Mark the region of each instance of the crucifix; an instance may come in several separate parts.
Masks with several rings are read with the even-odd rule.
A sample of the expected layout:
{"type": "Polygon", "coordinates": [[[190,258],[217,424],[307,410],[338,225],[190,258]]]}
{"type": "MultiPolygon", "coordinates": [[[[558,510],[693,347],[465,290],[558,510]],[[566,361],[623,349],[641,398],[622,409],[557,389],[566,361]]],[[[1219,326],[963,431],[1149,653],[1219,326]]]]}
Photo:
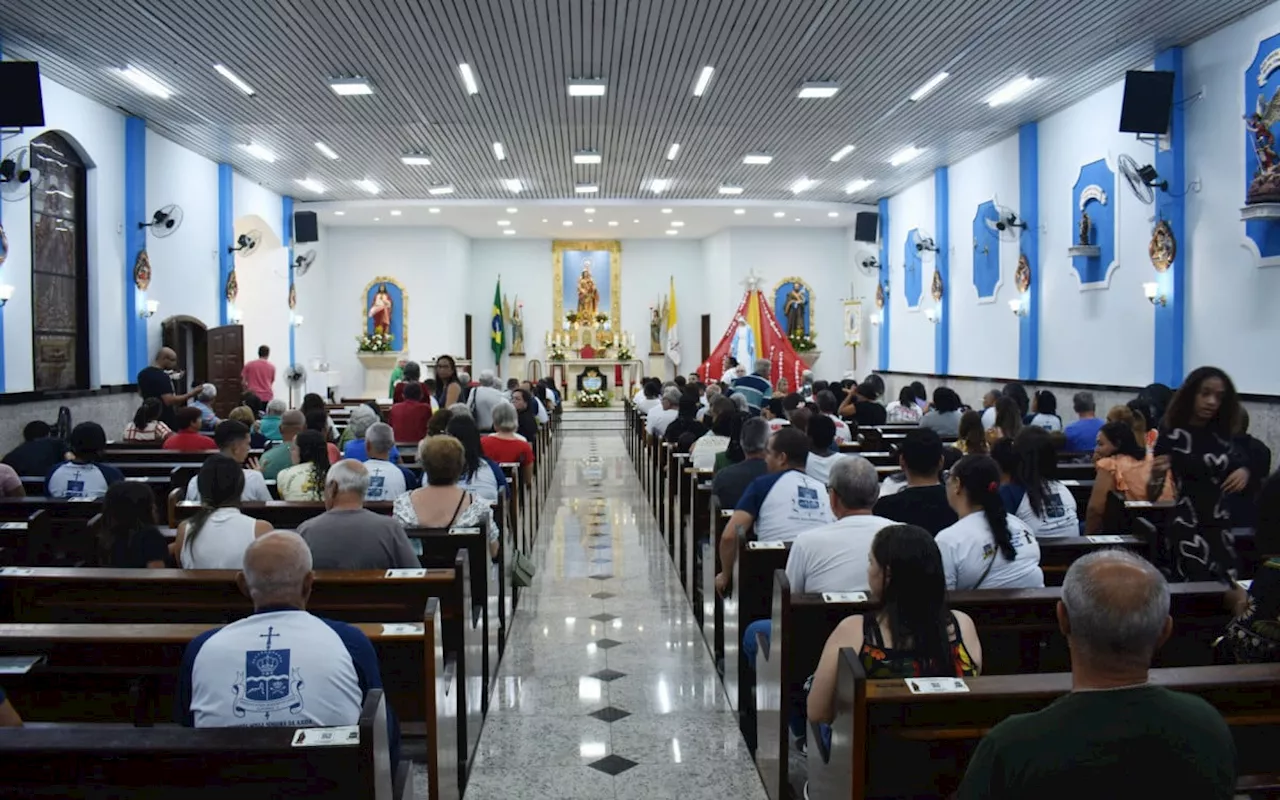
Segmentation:
{"type": "Polygon", "coordinates": [[[258,638],[264,638],[267,640],[266,645],[267,650],[269,650],[271,645],[271,640],[274,636],[278,636],[281,634],[274,634],[272,626],[269,626],[267,634],[260,634],[258,638]]]}

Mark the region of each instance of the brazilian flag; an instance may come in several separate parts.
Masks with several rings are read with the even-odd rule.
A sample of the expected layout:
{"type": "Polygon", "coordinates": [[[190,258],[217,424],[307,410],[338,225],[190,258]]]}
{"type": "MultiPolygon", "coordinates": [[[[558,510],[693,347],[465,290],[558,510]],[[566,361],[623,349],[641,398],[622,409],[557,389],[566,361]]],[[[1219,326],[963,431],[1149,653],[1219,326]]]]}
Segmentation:
{"type": "Polygon", "coordinates": [[[491,346],[495,359],[495,363],[499,363],[505,348],[505,321],[502,308],[502,298],[499,280],[495,287],[495,293],[492,310],[491,333],[491,346]]]}

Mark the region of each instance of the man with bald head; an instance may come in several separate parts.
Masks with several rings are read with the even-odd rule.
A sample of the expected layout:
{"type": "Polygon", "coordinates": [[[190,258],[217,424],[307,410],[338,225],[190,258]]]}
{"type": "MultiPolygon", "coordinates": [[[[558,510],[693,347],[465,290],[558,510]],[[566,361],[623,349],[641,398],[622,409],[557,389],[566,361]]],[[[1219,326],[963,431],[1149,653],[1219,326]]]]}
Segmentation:
{"type": "Polygon", "coordinates": [[[976,749],[958,793],[958,798],[1078,798],[1098,794],[1136,794],[1148,797],[1233,798],[1235,787],[1235,753],[1232,735],[1219,713],[1205,699],[1149,684],[1148,670],[1155,652],[1171,635],[1170,592],[1162,575],[1146,560],[1125,551],[1108,549],[1075,560],[1066,575],[1057,609],[1058,623],[1070,646],[1073,691],[1038,712],[1010,716],[991,730],[976,749]]]}
{"type": "MultiPolygon", "coordinates": [[[[357,724],[366,691],[382,687],[378,658],[369,639],[354,626],[314,616],[305,610],[314,580],[311,553],[303,539],[291,531],[275,531],[259,537],[245,549],[242,571],[236,576],[240,590],[253,600],[253,615],[200,635],[187,646],[181,669],[175,713],[180,723],[195,727],[325,727],[357,724]]],[[[397,760],[398,728],[388,707],[393,763],[397,760]]]]}
{"type": "Polygon", "coordinates": [[[162,347],[157,353],[153,364],[142,369],[137,376],[138,390],[144,400],[153,396],[160,400],[162,407],[160,420],[170,427],[175,429],[176,423],[174,416],[176,409],[185,406],[187,401],[199,394],[199,388],[186,393],[178,394],[169,373],[177,364],[177,354],[169,347],[162,347]]]}

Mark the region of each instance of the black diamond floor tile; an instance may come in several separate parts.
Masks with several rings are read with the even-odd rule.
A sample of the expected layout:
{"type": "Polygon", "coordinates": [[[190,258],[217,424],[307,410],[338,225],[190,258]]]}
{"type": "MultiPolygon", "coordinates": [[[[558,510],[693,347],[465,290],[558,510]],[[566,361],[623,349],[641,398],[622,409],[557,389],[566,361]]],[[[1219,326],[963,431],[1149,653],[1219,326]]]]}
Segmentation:
{"type": "Polygon", "coordinates": [[[598,575],[594,575],[588,576],[592,579],[601,581],[608,580],[613,578],[613,574],[602,574],[598,575]]]}
{"type": "Polygon", "coordinates": [[[607,668],[593,673],[589,676],[607,683],[626,676],[626,673],[607,668]]]}
{"type": "Polygon", "coordinates": [[[614,598],[616,595],[612,593],[602,591],[602,592],[593,593],[590,597],[594,599],[601,600],[606,600],[614,598]]]}
{"type": "Polygon", "coordinates": [[[595,642],[598,647],[603,650],[608,650],[621,645],[625,643],[614,640],[608,638],[604,638],[595,642]]]}
{"type": "Polygon", "coordinates": [[[607,613],[600,613],[589,618],[599,622],[606,623],[618,618],[618,616],[607,613]]]}
{"type": "Polygon", "coordinates": [[[592,713],[588,715],[592,717],[608,723],[612,723],[625,718],[631,715],[631,713],[622,709],[613,706],[609,706],[592,713]]]}
{"type": "Polygon", "coordinates": [[[613,546],[610,544],[594,544],[596,545],[591,545],[591,549],[598,550],[604,550],[609,549],[613,546]]]}
{"type": "Polygon", "coordinates": [[[599,559],[592,559],[591,563],[598,564],[607,564],[611,563],[611,559],[606,559],[603,558],[599,559]]]}
{"type": "Polygon", "coordinates": [[[611,776],[616,776],[636,766],[637,762],[632,761],[626,758],[616,755],[610,755],[588,765],[589,766],[611,776]]]}

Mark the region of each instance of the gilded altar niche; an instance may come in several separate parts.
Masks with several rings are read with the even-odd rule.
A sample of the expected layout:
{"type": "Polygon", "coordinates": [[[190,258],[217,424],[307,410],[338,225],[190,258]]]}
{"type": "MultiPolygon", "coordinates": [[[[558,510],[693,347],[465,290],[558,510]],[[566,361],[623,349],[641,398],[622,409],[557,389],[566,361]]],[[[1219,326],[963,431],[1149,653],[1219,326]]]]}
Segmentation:
{"type": "MultiPolygon", "coordinates": [[[[606,328],[605,339],[621,328],[621,245],[619,240],[591,240],[575,241],[557,240],[552,242],[553,262],[553,333],[562,329],[569,320],[568,314],[574,315],[574,323],[586,328],[606,328]]],[[[596,347],[604,342],[595,342],[596,347]]]]}

